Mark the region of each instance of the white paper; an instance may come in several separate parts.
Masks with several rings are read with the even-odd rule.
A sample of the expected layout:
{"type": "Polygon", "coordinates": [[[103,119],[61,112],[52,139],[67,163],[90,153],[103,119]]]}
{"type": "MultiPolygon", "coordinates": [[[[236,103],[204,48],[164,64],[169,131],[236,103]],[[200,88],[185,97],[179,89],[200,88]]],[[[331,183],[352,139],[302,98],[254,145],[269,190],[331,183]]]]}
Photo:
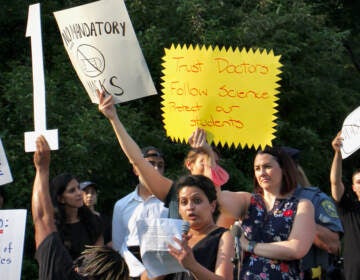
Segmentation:
{"type": "Polygon", "coordinates": [[[341,135],[343,139],[341,150],[342,158],[344,159],[348,157],[360,148],[360,107],[356,109],[347,116],[343,124],[342,129],[341,135]]]}
{"type": "Polygon", "coordinates": [[[175,247],[180,247],[173,239],[174,236],[181,239],[183,221],[178,219],[166,219],[168,218],[152,219],[148,219],[142,219],[137,221],[137,227],[140,243],[140,251],[144,265],[150,278],[173,273],[186,271],[174,257],[169,254],[168,243],[175,247]]]}
{"type": "Polygon", "coordinates": [[[0,271],[1,279],[9,279],[14,280],[21,279],[21,272],[23,252],[24,238],[25,229],[26,221],[26,215],[27,211],[24,209],[18,209],[16,210],[0,210],[0,271]]]}
{"type": "Polygon", "coordinates": [[[13,180],[6,156],[5,152],[1,139],[0,140],[0,185],[3,185],[12,182],[13,180]]]}
{"type": "Polygon", "coordinates": [[[151,77],[123,0],[102,0],[60,11],[54,13],[65,48],[76,72],[93,103],[98,103],[98,99],[96,91],[101,83],[101,88],[108,93],[113,95],[115,103],[123,102],[151,95],[157,94],[156,90],[151,77]]]}

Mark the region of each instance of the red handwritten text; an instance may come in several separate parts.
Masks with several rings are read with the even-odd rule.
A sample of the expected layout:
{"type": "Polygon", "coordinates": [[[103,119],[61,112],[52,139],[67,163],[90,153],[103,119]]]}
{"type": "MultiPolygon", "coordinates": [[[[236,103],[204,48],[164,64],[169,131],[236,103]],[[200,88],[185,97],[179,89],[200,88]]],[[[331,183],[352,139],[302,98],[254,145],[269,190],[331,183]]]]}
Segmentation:
{"type": "Polygon", "coordinates": [[[233,64],[228,60],[225,58],[216,58],[214,59],[217,63],[217,65],[218,73],[233,74],[255,74],[255,73],[259,74],[264,75],[268,74],[269,70],[268,66],[259,64],[251,64],[244,62],[240,64],[233,64]]]}

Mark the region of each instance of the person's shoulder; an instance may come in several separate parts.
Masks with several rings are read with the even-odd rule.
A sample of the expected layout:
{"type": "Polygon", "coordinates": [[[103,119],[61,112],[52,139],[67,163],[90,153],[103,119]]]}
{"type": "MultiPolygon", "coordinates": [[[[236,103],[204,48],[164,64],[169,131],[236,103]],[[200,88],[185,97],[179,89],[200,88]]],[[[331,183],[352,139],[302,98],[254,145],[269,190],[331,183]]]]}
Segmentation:
{"type": "Polygon", "coordinates": [[[116,207],[122,206],[125,202],[126,203],[131,200],[137,196],[137,193],[135,189],[134,191],[133,191],[121,198],[116,201],[115,206],[116,207]]]}
{"type": "Polygon", "coordinates": [[[308,186],[306,187],[298,187],[295,192],[295,196],[301,199],[302,198],[306,198],[312,201],[314,199],[330,199],[330,197],[318,187],[314,186],[308,186]]]}
{"type": "Polygon", "coordinates": [[[305,187],[298,187],[297,191],[300,193],[307,193],[305,192],[313,193],[317,193],[321,192],[320,188],[315,186],[307,186],[305,187]]]}

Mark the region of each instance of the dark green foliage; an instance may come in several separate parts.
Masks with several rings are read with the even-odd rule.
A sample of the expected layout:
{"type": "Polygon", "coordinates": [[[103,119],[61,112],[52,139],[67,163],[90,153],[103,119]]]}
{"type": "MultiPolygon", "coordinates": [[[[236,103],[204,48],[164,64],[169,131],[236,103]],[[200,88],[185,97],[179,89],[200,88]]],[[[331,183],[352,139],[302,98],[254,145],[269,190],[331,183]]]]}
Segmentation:
{"type": "MultiPolygon", "coordinates": [[[[275,143],[302,149],[301,162],[312,183],[329,192],[329,171],[332,158],[331,140],[340,128],[346,115],[359,106],[360,94],[360,36],[359,5],[356,1],[264,0],[187,0],[163,1],[127,0],[126,4],[142,49],[158,92],[161,93],[161,66],[164,50],[173,44],[216,45],[228,47],[272,49],[276,55],[281,55],[282,70],[275,143]]],[[[115,201],[132,190],[136,182],[130,165],[120,149],[110,125],[91,102],[74,71],[65,50],[53,15],[54,11],[88,3],[92,1],[49,0],[41,2],[46,89],[47,95],[47,129],[59,128],[60,149],[52,153],[51,175],[66,171],[76,174],[80,180],[87,179],[95,180],[101,187],[99,210],[110,214],[115,201]]],[[[24,153],[24,131],[33,131],[32,84],[30,41],[25,35],[28,6],[35,1],[14,0],[4,3],[0,13],[1,47],[0,116],[2,121],[0,136],[4,144],[14,180],[7,188],[8,194],[7,208],[30,208],[31,189],[34,176],[31,153],[24,153]]],[[[129,102],[118,107],[119,114],[129,132],[140,146],[157,145],[166,155],[166,174],[174,179],[186,171],[182,168],[182,162],[188,148],[184,143],[172,143],[163,129],[159,95],[129,102]]],[[[252,190],[252,181],[254,149],[243,149],[231,147],[219,147],[222,157],[222,165],[229,171],[231,178],[225,188],[233,190],[252,190]]],[[[23,267],[23,279],[36,279],[36,265],[33,259],[34,249],[31,216],[29,210],[23,267]]],[[[346,179],[359,161],[359,152],[344,162],[346,179]]]]}

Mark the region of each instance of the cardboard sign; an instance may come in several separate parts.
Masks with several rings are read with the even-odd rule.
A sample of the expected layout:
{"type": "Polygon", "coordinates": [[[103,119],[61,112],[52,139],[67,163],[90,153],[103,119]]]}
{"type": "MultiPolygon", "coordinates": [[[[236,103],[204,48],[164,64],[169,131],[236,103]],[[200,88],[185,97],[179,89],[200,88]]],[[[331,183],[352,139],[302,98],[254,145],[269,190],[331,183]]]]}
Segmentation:
{"type": "Polygon", "coordinates": [[[25,229],[26,223],[26,215],[27,211],[24,209],[18,209],[16,210],[0,210],[0,269],[1,279],[9,279],[14,280],[21,279],[21,271],[23,254],[24,238],[25,229]]]}
{"type": "Polygon", "coordinates": [[[5,152],[1,139],[0,140],[0,185],[3,185],[12,182],[13,180],[6,156],[5,152]]]}
{"type": "Polygon", "coordinates": [[[205,129],[207,133],[208,141],[223,145],[262,146],[271,145],[275,134],[276,105],[279,83],[280,65],[280,56],[274,56],[273,52],[262,51],[222,49],[209,47],[173,46],[169,49],[165,49],[163,77],[163,97],[162,106],[165,128],[168,136],[175,140],[186,140],[197,127],[205,129]]]}
{"type": "Polygon", "coordinates": [[[342,135],[343,139],[341,150],[342,158],[344,159],[348,157],[360,148],[360,107],[356,109],[348,115],[344,121],[342,128],[341,137],[342,135]]]}
{"type": "Polygon", "coordinates": [[[60,11],[54,13],[65,48],[76,72],[93,103],[98,103],[98,98],[95,90],[102,88],[105,92],[114,96],[115,103],[123,102],[151,95],[157,94],[152,80],[123,0],[103,0],[60,11]]]}

